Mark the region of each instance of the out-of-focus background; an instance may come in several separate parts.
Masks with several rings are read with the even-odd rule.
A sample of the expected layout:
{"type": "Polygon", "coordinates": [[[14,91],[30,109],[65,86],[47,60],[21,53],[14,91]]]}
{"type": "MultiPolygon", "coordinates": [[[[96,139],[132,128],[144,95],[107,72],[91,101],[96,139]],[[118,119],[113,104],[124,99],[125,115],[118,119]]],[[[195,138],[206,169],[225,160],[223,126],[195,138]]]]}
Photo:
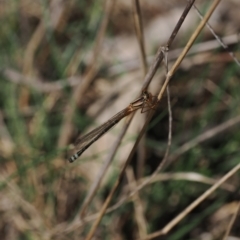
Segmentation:
{"type": "MultiPolygon", "coordinates": [[[[89,189],[96,178],[108,155],[125,121],[125,119],[93,145],[73,165],[67,161],[70,145],[76,138],[104,122],[124,108],[139,95],[144,76],[140,58],[140,52],[133,21],[133,1],[117,0],[110,9],[110,1],[60,1],[1,0],[0,5],[0,194],[0,239],[84,239],[92,223],[93,214],[99,211],[132,147],[138,132],[144,121],[144,114],[137,114],[122,142],[117,154],[86,213],[88,217],[84,223],[78,220],[82,205],[89,189]]],[[[240,162],[239,140],[240,108],[240,68],[229,54],[231,50],[239,60],[240,0],[228,0],[220,3],[209,22],[217,34],[229,45],[229,51],[224,51],[206,26],[172,79],[170,85],[172,112],[172,139],[168,166],[160,173],[132,199],[124,203],[103,218],[96,234],[96,239],[137,239],[162,228],[226,173],[240,162]]],[[[200,239],[204,240],[221,239],[227,230],[231,217],[236,213],[239,199],[239,172],[229,180],[185,217],[180,223],[167,234],[166,239],[176,240],[185,239],[200,239]]],[[[167,95],[160,103],[122,183],[110,205],[117,203],[135,185],[126,185],[151,175],[163,158],[167,147],[169,126],[167,95]]],[[[147,59],[150,66],[159,47],[164,46],[182,13],[187,1],[174,1],[140,0],[147,59]]],[[[201,20],[193,8],[188,15],[168,54],[169,67],[173,64],[198,24],[201,20]]],[[[165,68],[162,63],[150,86],[150,91],[155,95],[159,90],[165,77],[165,68]]],[[[240,239],[240,217],[237,215],[227,239],[240,239]]],[[[196,1],[196,5],[204,15],[211,1],[196,1]]]]}

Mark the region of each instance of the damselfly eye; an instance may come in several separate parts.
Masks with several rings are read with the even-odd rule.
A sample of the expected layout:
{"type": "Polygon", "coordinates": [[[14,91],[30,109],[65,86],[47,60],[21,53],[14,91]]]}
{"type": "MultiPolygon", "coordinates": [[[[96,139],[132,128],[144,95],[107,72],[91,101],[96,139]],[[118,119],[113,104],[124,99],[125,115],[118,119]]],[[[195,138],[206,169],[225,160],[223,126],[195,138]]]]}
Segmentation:
{"type": "Polygon", "coordinates": [[[144,92],[143,94],[143,98],[146,99],[150,98],[149,97],[149,93],[148,92],[144,92]]]}

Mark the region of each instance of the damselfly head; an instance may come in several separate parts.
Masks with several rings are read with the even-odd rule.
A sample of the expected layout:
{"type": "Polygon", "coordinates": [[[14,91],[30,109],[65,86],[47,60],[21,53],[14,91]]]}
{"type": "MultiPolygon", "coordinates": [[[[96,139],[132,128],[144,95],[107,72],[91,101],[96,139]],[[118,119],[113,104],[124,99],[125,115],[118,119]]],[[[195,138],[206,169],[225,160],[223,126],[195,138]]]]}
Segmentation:
{"type": "Polygon", "coordinates": [[[67,147],[66,154],[68,158],[69,162],[72,162],[76,160],[75,158],[78,158],[74,155],[76,155],[76,151],[75,146],[74,144],[71,144],[67,147]]]}
{"type": "Polygon", "coordinates": [[[144,91],[142,95],[143,95],[144,100],[150,100],[150,102],[152,98],[152,94],[150,92],[146,91],[144,91]]]}

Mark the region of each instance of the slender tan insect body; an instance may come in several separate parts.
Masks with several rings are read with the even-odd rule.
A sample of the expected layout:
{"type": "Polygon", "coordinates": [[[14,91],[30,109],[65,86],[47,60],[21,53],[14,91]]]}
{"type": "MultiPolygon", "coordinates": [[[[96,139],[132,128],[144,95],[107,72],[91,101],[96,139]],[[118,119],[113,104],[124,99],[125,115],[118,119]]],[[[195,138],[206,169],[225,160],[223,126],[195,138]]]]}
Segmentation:
{"type": "Polygon", "coordinates": [[[138,109],[142,109],[141,113],[142,112],[143,112],[144,107],[146,107],[150,108],[154,105],[153,99],[151,93],[145,91],[142,94],[139,98],[129,104],[129,106],[118,113],[111,118],[106,122],[99,127],[93,130],[89,133],[83,136],[78,138],[75,143],[75,147],[77,152],[74,154],[69,158],[69,162],[74,162],[77,158],[81,156],[82,153],[96,141],[101,137],[109,130],[114,126],[122,119],[138,109]]]}

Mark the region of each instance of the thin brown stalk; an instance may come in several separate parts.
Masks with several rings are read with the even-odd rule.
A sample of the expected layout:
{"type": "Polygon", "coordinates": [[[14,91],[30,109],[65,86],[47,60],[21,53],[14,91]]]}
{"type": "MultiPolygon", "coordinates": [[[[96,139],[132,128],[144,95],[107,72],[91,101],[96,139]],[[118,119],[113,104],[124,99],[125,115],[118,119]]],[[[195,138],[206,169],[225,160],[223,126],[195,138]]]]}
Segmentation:
{"type": "Polygon", "coordinates": [[[238,164],[231,170],[226,174],[215,184],[206,191],[198,198],[191,204],[182,212],[165,226],[162,230],[156,232],[148,235],[144,240],[148,240],[153,238],[156,237],[167,234],[171,229],[175,226],[189,213],[195,208],[203,201],[208,197],[226,181],[232,176],[239,170],[240,170],[240,164],[238,164]]]}
{"type": "MultiPolygon", "coordinates": [[[[108,71],[108,74],[110,77],[121,74],[123,72],[127,72],[132,71],[136,69],[138,69],[140,64],[138,59],[133,59],[126,62],[120,63],[113,66],[110,66],[107,71],[108,71]]],[[[194,44],[187,54],[187,56],[199,53],[210,51],[219,48],[219,43],[216,39],[194,44]]],[[[230,45],[235,44],[239,42],[239,38],[237,34],[231,34],[233,35],[226,36],[222,38],[223,42],[228,45],[230,45]]],[[[173,61],[174,60],[179,56],[183,49],[184,48],[177,48],[179,49],[170,50],[169,48],[169,61],[173,61]]],[[[154,59],[154,56],[148,56],[147,58],[148,64],[152,63],[154,59]]]]}
{"type": "Polygon", "coordinates": [[[211,16],[221,0],[215,0],[210,7],[208,11],[200,23],[197,28],[194,32],[183,50],[181,54],[176,61],[170,70],[167,75],[167,77],[161,89],[157,98],[159,102],[161,100],[163,95],[170,80],[176,71],[182,61],[193,44],[196,39],[211,16]]]}
{"type": "MultiPolygon", "coordinates": [[[[162,45],[158,50],[154,61],[148,73],[145,77],[144,82],[142,87],[142,91],[143,91],[147,90],[149,85],[155,74],[157,70],[159,65],[163,59],[164,55],[162,49],[162,45]]],[[[170,37],[165,47],[167,49],[169,49],[179,30],[188,13],[195,1],[196,0],[189,0],[187,4],[179,20],[170,37]]]]}
{"type": "MultiPolygon", "coordinates": [[[[145,48],[144,39],[144,34],[143,29],[141,9],[140,5],[139,0],[133,0],[133,13],[135,29],[138,42],[140,50],[141,59],[143,74],[144,77],[147,73],[147,61],[145,48]]],[[[139,144],[137,151],[138,152],[137,163],[137,178],[139,178],[143,175],[145,159],[146,155],[145,142],[145,137],[143,137],[139,144]]],[[[144,116],[141,118],[144,119],[144,116]]]]}
{"type": "Polygon", "coordinates": [[[140,48],[141,59],[143,72],[144,76],[146,75],[147,71],[147,67],[146,54],[144,40],[143,28],[142,19],[141,10],[139,2],[139,0],[133,0],[133,13],[135,29],[139,46],[140,48]]]}
{"type": "MultiPolygon", "coordinates": [[[[167,147],[163,159],[158,166],[151,176],[139,185],[140,186],[135,187],[134,191],[131,192],[128,197],[129,198],[133,197],[138,191],[149,183],[157,174],[163,167],[166,163],[167,162],[170,149],[172,140],[172,115],[171,104],[170,91],[168,86],[167,89],[167,100],[168,104],[169,122],[168,138],[167,147]]],[[[168,66],[167,53],[164,53],[166,57],[165,60],[166,68],[166,72],[168,72],[168,66]]]]}
{"type": "Polygon", "coordinates": [[[107,0],[105,0],[104,9],[104,13],[102,21],[98,31],[93,52],[92,59],[90,63],[89,67],[86,71],[86,73],[83,77],[82,83],[78,85],[71,98],[65,112],[62,127],[60,131],[60,136],[58,140],[58,148],[62,148],[66,146],[69,141],[70,137],[72,134],[73,127],[72,125],[72,121],[76,108],[76,107],[84,98],[84,94],[90,85],[93,79],[96,74],[98,69],[98,65],[97,61],[98,61],[101,49],[101,45],[105,34],[111,12],[115,1],[107,0]]]}
{"type": "Polygon", "coordinates": [[[144,173],[144,168],[146,156],[146,147],[145,149],[146,144],[146,140],[145,135],[144,135],[139,143],[137,151],[138,154],[137,159],[137,175],[136,173],[137,179],[138,179],[142,177],[144,173]]]}

